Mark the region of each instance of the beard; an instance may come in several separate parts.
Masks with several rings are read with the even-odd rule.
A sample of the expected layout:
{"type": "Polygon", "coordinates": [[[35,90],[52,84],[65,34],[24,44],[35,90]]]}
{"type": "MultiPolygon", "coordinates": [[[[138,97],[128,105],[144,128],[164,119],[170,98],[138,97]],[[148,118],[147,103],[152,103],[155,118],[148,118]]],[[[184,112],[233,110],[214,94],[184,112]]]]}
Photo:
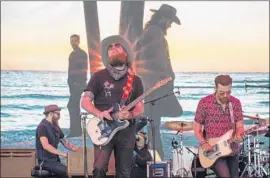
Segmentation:
{"type": "Polygon", "coordinates": [[[117,67],[122,66],[127,63],[127,57],[125,53],[123,52],[115,52],[117,53],[113,53],[110,57],[110,65],[113,67],[117,67]]]}
{"type": "Polygon", "coordinates": [[[223,97],[218,97],[219,101],[223,104],[224,104],[228,103],[229,99],[226,97],[227,98],[223,97]]]}
{"type": "Polygon", "coordinates": [[[71,44],[71,45],[74,50],[78,49],[78,45],[76,44],[71,44]]]}
{"type": "Polygon", "coordinates": [[[59,121],[59,117],[57,117],[53,116],[52,119],[52,123],[56,125],[57,126],[59,126],[58,119],[59,121]]]}

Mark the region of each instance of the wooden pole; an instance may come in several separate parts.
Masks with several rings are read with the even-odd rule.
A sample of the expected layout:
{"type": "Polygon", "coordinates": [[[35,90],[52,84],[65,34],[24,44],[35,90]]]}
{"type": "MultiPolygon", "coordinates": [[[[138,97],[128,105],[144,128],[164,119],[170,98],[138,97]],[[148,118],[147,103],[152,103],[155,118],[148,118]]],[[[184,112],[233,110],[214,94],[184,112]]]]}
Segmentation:
{"type": "Polygon", "coordinates": [[[83,1],[83,3],[85,18],[86,31],[88,47],[89,60],[90,76],[95,72],[101,69],[102,65],[102,62],[100,56],[100,32],[98,15],[97,2],[98,1],[83,1]]]}

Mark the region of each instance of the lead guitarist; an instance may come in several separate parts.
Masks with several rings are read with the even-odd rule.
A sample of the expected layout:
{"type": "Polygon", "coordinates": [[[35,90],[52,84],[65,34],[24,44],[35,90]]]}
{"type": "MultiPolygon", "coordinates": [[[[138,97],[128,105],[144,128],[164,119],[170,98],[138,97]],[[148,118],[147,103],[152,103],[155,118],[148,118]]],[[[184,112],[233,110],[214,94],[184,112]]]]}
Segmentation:
{"type": "Polygon", "coordinates": [[[235,97],[231,96],[232,82],[232,78],[228,75],[220,75],[215,78],[215,92],[201,99],[198,104],[195,116],[194,133],[203,149],[209,152],[212,148],[206,141],[207,138],[216,138],[221,136],[234,127],[230,115],[229,106],[229,102],[231,102],[233,107],[233,111],[235,127],[235,133],[233,139],[235,142],[231,144],[233,154],[229,156],[225,157],[219,158],[212,167],[211,167],[218,177],[239,177],[238,169],[239,165],[238,158],[239,160],[239,152],[242,147],[238,144],[243,141],[244,137],[245,136],[241,134],[244,132],[243,121],[242,109],[241,102],[235,97]],[[205,134],[203,134],[203,128],[205,134]]]}
{"type": "MultiPolygon", "coordinates": [[[[124,89],[126,85],[129,74],[132,73],[131,63],[133,59],[133,54],[127,42],[122,37],[117,35],[118,36],[112,36],[107,38],[102,41],[102,60],[106,68],[96,73],[92,76],[82,97],[81,106],[88,112],[98,117],[103,120],[111,120],[113,119],[110,113],[113,111],[112,104],[115,103],[120,103],[122,98],[124,89]]],[[[116,134],[108,144],[104,146],[98,146],[94,145],[94,153],[93,178],[105,178],[108,167],[109,159],[112,152],[114,150],[116,165],[116,178],[129,178],[130,176],[133,152],[136,139],[135,136],[135,121],[134,119],[142,114],[144,110],[144,106],[142,102],[140,102],[130,111],[119,111],[118,117],[123,120],[129,120],[130,123],[128,127],[116,133],[116,134]]],[[[141,79],[136,75],[134,75],[133,80],[132,89],[125,105],[129,104],[138,97],[143,94],[143,87],[141,79]]]]}

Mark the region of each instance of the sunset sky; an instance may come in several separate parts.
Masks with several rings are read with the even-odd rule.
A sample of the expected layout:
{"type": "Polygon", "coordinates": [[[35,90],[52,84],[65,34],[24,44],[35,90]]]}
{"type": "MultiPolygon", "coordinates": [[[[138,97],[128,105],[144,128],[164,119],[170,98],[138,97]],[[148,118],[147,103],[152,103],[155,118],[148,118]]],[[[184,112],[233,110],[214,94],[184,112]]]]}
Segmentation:
{"type": "MultiPolygon", "coordinates": [[[[175,72],[209,72],[213,71],[222,72],[269,72],[269,3],[265,1],[258,2],[254,1],[246,2],[227,2],[223,1],[209,2],[186,2],[182,1],[166,2],[159,1],[153,2],[145,2],[144,23],[148,21],[152,14],[148,9],[157,9],[164,3],[174,6],[177,10],[177,14],[182,24],[181,26],[173,24],[167,35],[172,63],[175,72]]],[[[7,2],[1,2],[1,69],[22,70],[46,70],[67,71],[68,59],[69,54],[72,50],[69,43],[69,36],[75,33],[81,35],[81,46],[85,51],[87,48],[83,6],[82,2],[47,1],[30,2],[7,2]]],[[[119,30],[120,6],[121,1],[109,2],[98,2],[98,7],[101,39],[117,34],[119,30]]]]}

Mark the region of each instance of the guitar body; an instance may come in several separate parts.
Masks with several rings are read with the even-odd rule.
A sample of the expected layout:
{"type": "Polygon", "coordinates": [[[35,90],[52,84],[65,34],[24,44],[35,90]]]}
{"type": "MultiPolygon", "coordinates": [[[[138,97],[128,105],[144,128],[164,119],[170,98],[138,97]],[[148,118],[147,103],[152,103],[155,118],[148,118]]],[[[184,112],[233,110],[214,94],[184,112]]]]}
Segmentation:
{"type": "Polygon", "coordinates": [[[114,120],[106,120],[105,118],[103,123],[98,117],[94,117],[89,120],[87,124],[87,131],[89,136],[94,144],[99,146],[103,146],[110,142],[110,141],[117,132],[126,128],[129,126],[129,122],[125,120],[125,121],[120,120],[116,117],[116,113],[119,111],[120,107],[118,104],[116,104],[112,107],[114,107],[114,111],[111,114],[111,115],[114,120]]]}
{"type": "Polygon", "coordinates": [[[232,152],[232,150],[230,145],[227,141],[232,138],[233,130],[230,130],[220,137],[215,138],[211,138],[207,140],[209,144],[213,147],[213,151],[207,152],[203,151],[202,147],[200,145],[198,152],[200,163],[201,163],[202,167],[207,168],[211,167],[216,161],[218,159],[221,157],[227,156],[231,154],[232,152]]]}

